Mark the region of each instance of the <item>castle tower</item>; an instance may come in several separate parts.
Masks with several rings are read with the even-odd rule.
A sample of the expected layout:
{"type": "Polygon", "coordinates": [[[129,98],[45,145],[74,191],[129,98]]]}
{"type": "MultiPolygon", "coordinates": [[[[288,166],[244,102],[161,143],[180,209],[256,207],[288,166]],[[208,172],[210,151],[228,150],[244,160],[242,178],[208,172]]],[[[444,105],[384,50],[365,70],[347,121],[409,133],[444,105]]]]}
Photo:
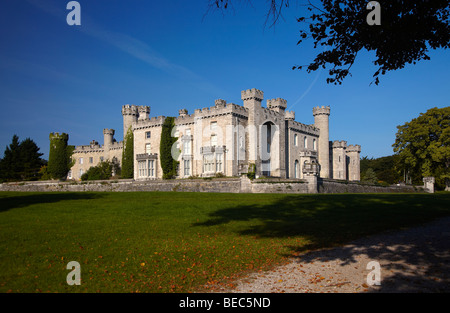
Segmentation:
{"type": "Polygon", "coordinates": [[[123,136],[125,140],[125,138],[128,130],[132,125],[132,124],[137,122],[138,118],[138,111],[137,106],[133,105],[124,105],[123,107],[122,105],[123,125],[123,136]]]}
{"type": "Polygon", "coordinates": [[[361,146],[359,145],[349,145],[346,150],[346,152],[348,160],[348,180],[351,181],[359,181],[360,179],[360,158],[361,146]]]}
{"type": "Polygon", "coordinates": [[[332,162],[330,163],[331,167],[329,172],[332,173],[332,178],[335,179],[347,180],[347,166],[346,151],[347,141],[332,141],[332,162]]]}
{"type": "Polygon", "coordinates": [[[284,113],[287,106],[287,102],[285,99],[279,98],[275,98],[277,99],[268,99],[267,102],[267,108],[280,113],[284,113]]]}
{"type": "Polygon", "coordinates": [[[109,147],[111,147],[114,141],[114,137],[115,131],[114,129],[105,129],[103,130],[104,138],[104,147],[105,149],[109,149],[109,147]]]}
{"type": "Polygon", "coordinates": [[[149,118],[150,111],[150,107],[148,106],[139,106],[138,109],[138,115],[139,113],[138,120],[141,121],[148,120],[149,118]]]}
{"type": "Polygon", "coordinates": [[[245,141],[249,143],[248,152],[248,159],[249,163],[254,163],[256,166],[257,175],[259,175],[260,167],[261,163],[260,158],[258,155],[259,145],[258,131],[258,127],[260,124],[259,112],[261,108],[261,104],[264,95],[263,91],[253,88],[254,89],[243,90],[241,93],[241,98],[244,103],[244,107],[249,111],[248,118],[248,140],[245,141]]]}
{"type": "Polygon", "coordinates": [[[325,106],[313,108],[313,114],[315,121],[314,126],[320,129],[319,135],[318,146],[318,159],[320,167],[320,177],[325,178],[330,178],[330,164],[329,159],[330,159],[329,136],[329,124],[330,106],[325,106]]]}

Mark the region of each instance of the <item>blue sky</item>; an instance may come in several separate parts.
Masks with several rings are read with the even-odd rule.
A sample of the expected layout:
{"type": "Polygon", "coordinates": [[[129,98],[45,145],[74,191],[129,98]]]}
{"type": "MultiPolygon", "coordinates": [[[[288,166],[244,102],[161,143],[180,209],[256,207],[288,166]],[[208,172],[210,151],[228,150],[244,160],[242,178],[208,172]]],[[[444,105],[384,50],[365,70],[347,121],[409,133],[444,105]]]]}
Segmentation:
{"type": "Polygon", "coordinates": [[[22,139],[31,137],[48,159],[49,132],[65,132],[69,134],[69,144],[77,145],[88,144],[92,139],[103,143],[103,128],[115,128],[117,140],[123,140],[121,108],[123,104],[151,105],[151,116],[178,116],[178,109],[185,108],[191,113],[197,108],[213,106],[216,98],[242,105],[239,92],[245,89],[256,88],[264,91],[265,100],[280,97],[287,100],[288,109],[296,112],[296,120],[306,124],[313,124],[312,108],[328,104],[331,108],[330,125],[330,140],[345,140],[350,144],[361,144],[362,156],[377,157],[391,155],[397,127],[431,108],[449,106],[450,81],[448,77],[450,62],[447,51],[430,51],[431,59],[382,76],[380,86],[370,85],[375,68],[372,53],[362,53],[352,68],[352,77],[348,77],[342,85],[326,85],[326,70],[310,73],[292,69],[293,65],[307,64],[317,55],[310,42],[297,46],[299,26],[295,18],[301,15],[303,8],[294,4],[284,14],[284,19],[273,28],[265,27],[266,2],[253,0],[253,6],[242,0],[225,15],[216,11],[207,12],[207,0],[187,1],[81,0],[81,26],[69,26],[66,22],[68,0],[3,0],[0,6],[0,156],[15,133],[22,139]]]}

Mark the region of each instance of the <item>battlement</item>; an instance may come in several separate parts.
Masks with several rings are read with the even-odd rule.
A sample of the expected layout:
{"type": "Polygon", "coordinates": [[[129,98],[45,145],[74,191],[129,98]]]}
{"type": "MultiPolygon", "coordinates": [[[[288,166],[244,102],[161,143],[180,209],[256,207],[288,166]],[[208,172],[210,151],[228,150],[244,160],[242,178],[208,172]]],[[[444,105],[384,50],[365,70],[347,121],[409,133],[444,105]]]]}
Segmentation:
{"type": "Polygon", "coordinates": [[[188,110],[186,109],[180,109],[179,112],[179,117],[183,117],[188,115],[188,110]]]}
{"type": "Polygon", "coordinates": [[[287,106],[287,100],[281,98],[278,98],[274,99],[268,99],[267,102],[267,107],[270,109],[280,109],[285,110],[287,106]]]}
{"type": "Polygon", "coordinates": [[[122,115],[129,115],[136,116],[140,113],[138,113],[138,109],[136,105],[131,105],[127,104],[122,106],[122,115]]]}
{"type": "Polygon", "coordinates": [[[361,146],[356,144],[357,145],[351,145],[347,146],[347,147],[346,151],[349,152],[356,152],[360,153],[361,151],[361,146]]]}
{"type": "Polygon", "coordinates": [[[215,106],[218,107],[225,107],[226,105],[226,100],[221,99],[217,99],[216,101],[215,99],[215,106]]]}
{"type": "Polygon", "coordinates": [[[286,111],[285,114],[285,120],[295,120],[295,112],[293,111],[286,111]]]}
{"type": "Polygon", "coordinates": [[[61,133],[61,134],[57,132],[53,132],[52,134],[51,132],[49,136],[50,140],[55,139],[59,139],[68,141],[69,136],[68,135],[67,133],[61,133]]]}
{"type": "Polygon", "coordinates": [[[333,149],[337,148],[341,148],[345,149],[347,146],[347,142],[343,140],[341,141],[337,141],[337,140],[332,142],[332,147],[333,149]]]}
{"type": "Polygon", "coordinates": [[[163,124],[166,117],[164,116],[159,116],[155,117],[151,117],[145,120],[138,120],[138,122],[134,124],[133,130],[134,129],[141,129],[154,126],[159,126],[163,124]]]}
{"type": "Polygon", "coordinates": [[[218,99],[220,100],[216,100],[216,104],[215,106],[211,107],[207,107],[200,109],[195,109],[194,114],[197,117],[201,117],[199,116],[205,117],[213,115],[220,115],[232,113],[245,114],[246,116],[248,112],[247,108],[231,103],[225,104],[224,100],[218,99]],[[217,101],[220,101],[219,105],[217,105],[218,103],[217,101]]]}
{"type": "Polygon", "coordinates": [[[113,129],[103,129],[103,134],[105,135],[109,135],[113,136],[115,134],[115,130],[113,129]]]}
{"type": "Polygon", "coordinates": [[[330,115],[330,106],[323,106],[319,107],[320,106],[313,108],[313,114],[314,116],[319,115],[330,115]]]}
{"type": "Polygon", "coordinates": [[[258,101],[262,101],[264,97],[264,92],[260,90],[253,88],[254,89],[250,89],[241,91],[241,99],[244,101],[253,99],[258,101]]]}
{"type": "Polygon", "coordinates": [[[150,109],[150,107],[149,106],[145,106],[141,105],[143,106],[138,106],[139,120],[145,120],[149,119],[150,109]]]}
{"type": "Polygon", "coordinates": [[[319,129],[312,125],[307,125],[293,120],[289,120],[288,126],[291,130],[312,135],[315,136],[319,136],[319,129]]]}

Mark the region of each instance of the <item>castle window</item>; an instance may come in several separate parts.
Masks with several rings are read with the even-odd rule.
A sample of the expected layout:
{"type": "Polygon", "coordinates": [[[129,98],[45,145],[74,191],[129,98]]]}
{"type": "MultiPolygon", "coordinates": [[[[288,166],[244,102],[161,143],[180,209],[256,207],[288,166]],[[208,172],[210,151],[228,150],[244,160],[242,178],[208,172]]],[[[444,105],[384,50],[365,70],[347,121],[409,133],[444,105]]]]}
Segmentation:
{"type": "Polygon", "coordinates": [[[83,164],[83,159],[84,158],[80,157],[79,162],[79,164],[83,164]]]}
{"type": "Polygon", "coordinates": [[[295,160],[294,167],[294,178],[300,178],[299,175],[299,161],[297,160],[295,160]]]}
{"type": "Polygon", "coordinates": [[[317,150],[317,148],[316,139],[313,139],[313,150],[317,150]]]}
{"type": "Polygon", "coordinates": [[[89,163],[92,164],[93,162],[93,157],[89,157],[89,163]]]}
{"type": "Polygon", "coordinates": [[[216,172],[222,172],[223,170],[223,165],[222,161],[223,163],[222,156],[224,155],[220,154],[216,154],[216,172]]]}
{"type": "Polygon", "coordinates": [[[296,133],[294,136],[294,145],[297,146],[298,146],[298,136],[296,133]]]}
{"type": "Polygon", "coordinates": [[[151,133],[152,132],[149,131],[145,132],[145,137],[146,139],[150,139],[151,137],[151,133]]]}
{"type": "Polygon", "coordinates": [[[210,127],[211,134],[212,133],[217,133],[217,122],[215,121],[213,122],[211,122],[210,127]]]}
{"type": "Polygon", "coordinates": [[[145,153],[151,154],[150,153],[151,149],[151,144],[150,143],[146,143],[145,148],[145,153]]]}
{"type": "Polygon", "coordinates": [[[213,146],[217,146],[217,135],[213,135],[212,134],[211,139],[210,145],[213,146]]]}
{"type": "Polygon", "coordinates": [[[308,148],[307,145],[307,138],[305,135],[304,140],[304,148],[308,148]]]}
{"type": "Polygon", "coordinates": [[[184,176],[190,176],[190,160],[184,160],[184,176]]]}
{"type": "Polygon", "coordinates": [[[104,161],[104,157],[102,156],[100,156],[100,162],[103,162],[104,161]]]}
{"type": "Polygon", "coordinates": [[[338,161],[340,164],[341,160],[341,156],[338,157],[338,161]]]}
{"type": "Polygon", "coordinates": [[[148,176],[151,177],[155,177],[154,160],[148,160],[148,176]]]}
{"type": "Polygon", "coordinates": [[[186,129],[185,132],[185,134],[186,136],[190,136],[191,134],[191,130],[190,129],[186,129]]]}
{"type": "Polygon", "coordinates": [[[72,170],[69,170],[68,175],[68,179],[72,179],[72,170]]]}
{"type": "Polygon", "coordinates": [[[147,171],[147,164],[146,160],[140,160],[142,161],[138,161],[138,171],[139,177],[146,177],[147,171]]]}
{"type": "Polygon", "coordinates": [[[190,155],[191,153],[191,142],[189,141],[184,141],[183,148],[184,146],[184,154],[186,155],[190,155]]]}
{"type": "Polygon", "coordinates": [[[212,154],[207,154],[209,155],[204,155],[203,160],[203,171],[206,172],[213,172],[214,160],[214,159],[212,154]]]}
{"type": "Polygon", "coordinates": [[[83,169],[80,169],[79,172],[80,176],[79,174],[80,177],[80,179],[83,174],[84,173],[83,169]]]}

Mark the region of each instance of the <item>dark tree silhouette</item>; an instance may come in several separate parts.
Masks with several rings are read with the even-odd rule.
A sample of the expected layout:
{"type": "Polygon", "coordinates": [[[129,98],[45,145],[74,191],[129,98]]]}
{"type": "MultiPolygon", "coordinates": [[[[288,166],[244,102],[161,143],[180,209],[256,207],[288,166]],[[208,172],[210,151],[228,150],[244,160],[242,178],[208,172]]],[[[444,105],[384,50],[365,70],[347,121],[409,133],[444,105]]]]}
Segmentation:
{"type": "MultiPolygon", "coordinates": [[[[430,49],[446,49],[450,47],[450,27],[449,23],[450,5],[449,0],[401,0],[377,1],[380,5],[381,25],[369,25],[366,19],[371,12],[367,7],[370,1],[352,0],[322,0],[318,1],[299,0],[300,5],[307,7],[308,16],[299,16],[297,20],[301,27],[300,32],[299,45],[308,39],[312,39],[316,48],[320,46],[326,48],[324,52],[319,52],[310,64],[293,66],[293,69],[306,69],[307,73],[330,66],[329,71],[328,83],[341,84],[346,77],[351,74],[350,70],[359,52],[363,50],[375,52],[375,58],[373,62],[377,68],[373,76],[373,82],[378,85],[380,76],[392,71],[404,68],[408,64],[415,64],[419,61],[431,59],[428,54],[430,49]]],[[[268,10],[266,24],[275,25],[282,16],[282,11],[290,7],[290,0],[268,0],[268,10]]],[[[224,11],[231,8],[233,0],[209,0],[209,9],[214,8],[224,11]]]]}

